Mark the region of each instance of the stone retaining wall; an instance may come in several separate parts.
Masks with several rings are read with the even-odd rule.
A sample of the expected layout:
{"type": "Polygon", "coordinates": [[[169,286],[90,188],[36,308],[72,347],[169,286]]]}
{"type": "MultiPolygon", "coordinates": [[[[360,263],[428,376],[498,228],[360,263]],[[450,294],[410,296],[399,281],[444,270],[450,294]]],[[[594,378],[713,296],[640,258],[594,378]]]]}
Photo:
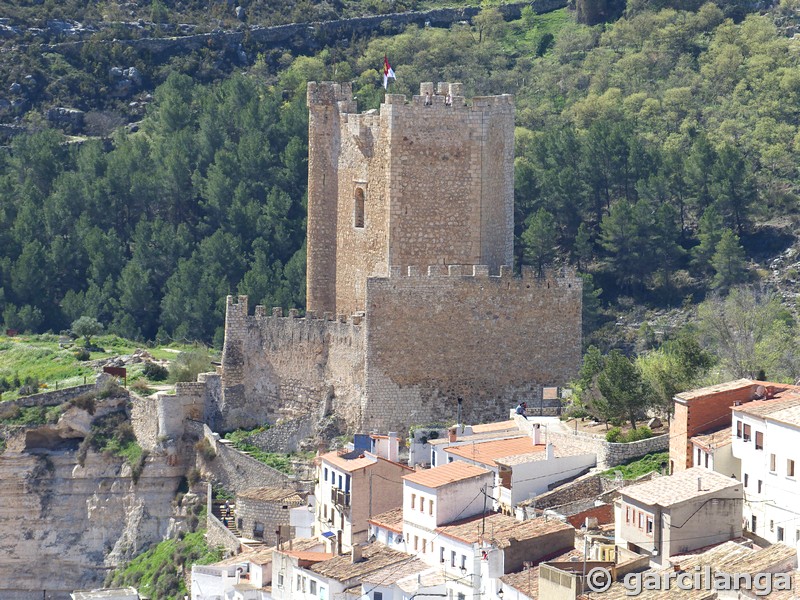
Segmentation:
{"type": "Polygon", "coordinates": [[[198,459],[202,471],[207,478],[221,486],[229,492],[238,493],[251,488],[266,487],[295,488],[297,484],[293,477],[274,469],[226,444],[219,441],[219,436],[211,431],[208,427],[204,425],[204,437],[216,452],[216,457],[211,460],[205,460],[198,454],[198,459]]]}
{"type": "Polygon", "coordinates": [[[241,545],[237,537],[214,516],[209,510],[207,517],[207,524],[206,539],[207,545],[211,548],[222,546],[227,553],[234,554],[238,554],[241,549],[241,545]]]}
{"type": "Polygon", "coordinates": [[[597,457],[597,468],[602,469],[607,469],[653,452],[661,452],[669,449],[669,435],[666,434],[635,442],[625,443],[611,443],[598,436],[583,432],[562,433],[558,432],[548,432],[548,438],[559,450],[571,454],[577,454],[594,453],[597,457]]]}
{"type": "Polygon", "coordinates": [[[294,419],[272,426],[268,430],[246,438],[248,442],[266,452],[283,452],[290,453],[298,451],[301,442],[313,435],[316,422],[314,415],[310,415],[294,419]]]}
{"type": "Polygon", "coordinates": [[[86,384],[73,387],[49,391],[19,398],[15,400],[10,400],[3,403],[6,406],[15,405],[21,408],[38,407],[45,407],[56,406],[72,399],[82,394],[95,390],[95,384],[86,384]]]}
{"type": "MultiPolygon", "coordinates": [[[[260,49],[275,47],[292,47],[300,50],[315,51],[337,39],[345,39],[372,35],[376,32],[386,35],[400,33],[409,25],[444,27],[463,21],[469,21],[481,11],[479,7],[444,8],[427,11],[414,11],[310,23],[297,23],[268,27],[253,27],[245,31],[214,32],[176,37],[151,38],[105,41],[81,41],[57,43],[46,46],[49,52],[79,53],[85,44],[110,44],[128,46],[163,58],[177,54],[208,48],[238,47],[242,43],[253,43],[260,49]]],[[[530,2],[509,3],[498,7],[506,21],[519,19],[523,8],[530,5],[538,15],[566,7],[566,0],[534,0],[530,2]]]]}

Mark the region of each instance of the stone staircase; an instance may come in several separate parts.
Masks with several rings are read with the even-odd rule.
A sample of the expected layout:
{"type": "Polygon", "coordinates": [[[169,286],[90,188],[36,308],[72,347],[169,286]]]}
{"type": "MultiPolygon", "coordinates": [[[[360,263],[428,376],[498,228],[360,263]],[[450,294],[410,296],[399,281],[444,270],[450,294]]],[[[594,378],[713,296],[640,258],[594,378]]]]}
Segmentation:
{"type": "MultiPolygon", "coordinates": [[[[231,510],[230,513],[230,517],[227,517],[227,527],[237,538],[242,537],[236,523],[235,504],[231,503],[230,506],[231,510]]],[[[225,510],[224,501],[218,501],[214,500],[212,503],[212,513],[221,523],[226,523],[223,519],[225,518],[225,510]]]]}

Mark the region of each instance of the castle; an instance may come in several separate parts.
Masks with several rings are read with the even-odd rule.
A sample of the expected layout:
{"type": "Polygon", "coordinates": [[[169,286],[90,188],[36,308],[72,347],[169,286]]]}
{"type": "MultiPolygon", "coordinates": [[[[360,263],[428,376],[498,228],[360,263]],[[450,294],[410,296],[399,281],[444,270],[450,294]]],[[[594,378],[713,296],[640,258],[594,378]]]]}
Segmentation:
{"type": "Polygon", "coordinates": [[[220,383],[206,401],[206,420],[217,430],[253,426],[295,416],[335,414],[346,422],[348,430],[403,429],[414,423],[456,420],[457,398],[461,398],[466,422],[481,422],[502,417],[518,402],[538,403],[543,385],[563,385],[576,374],[581,354],[581,280],[573,275],[535,277],[533,271],[523,267],[521,277],[513,275],[513,224],[514,103],[510,95],[465,99],[458,83],[423,83],[410,102],[403,95],[387,94],[380,109],[359,114],[349,84],[309,83],[307,94],[309,113],[309,171],[307,245],[307,308],[305,315],[257,306],[250,316],[246,297],[228,297],[220,383]]]}

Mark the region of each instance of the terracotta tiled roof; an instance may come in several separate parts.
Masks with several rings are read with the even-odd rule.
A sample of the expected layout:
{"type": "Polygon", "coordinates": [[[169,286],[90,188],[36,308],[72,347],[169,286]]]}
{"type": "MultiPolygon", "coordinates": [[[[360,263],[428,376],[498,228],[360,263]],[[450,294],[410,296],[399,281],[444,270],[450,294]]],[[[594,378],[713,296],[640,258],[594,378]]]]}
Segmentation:
{"type": "Polygon", "coordinates": [[[403,479],[410,482],[430,488],[436,488],[456,482],[461,481],[488,474],[491,472],[477,466],[457,461],[429,469],[417,471],[412,474],[404,476],[403,479]]]}
{"type": "Polygon", "coordinates": [[[446,577],[441,569],[432,569],[425,572],[407,576],[397,581],[397,586],[403,591],[412,595],[421,588],[438,586],[446,584],[446,577]]]}
{"type": "Polygon", "coordinates": [[[385,528],[397,533],[403,533],[403,509],[400,507],[377,515],[368,520],[369,523],[385,528]]]}
{"type": "Polygon", "coordinates": [[[339,454],[336,450],[325,454],[320,457],[322,461],[326,462],[344,471],[349,472],[355,471],[359,469],[369,467],[377,462],[377,457],[369,452],[363,451],[355,451],[343,454],[339,454]]]}
{"type": "Polygon", "coordinates": [[[380,544],[373,543],[362,548],[362,561],[353,563],[350,554],[340,555],[314,565],[309,569],[323,576],[331,578],[344,583],[354,578],[361,578],[373,572],[403,561],[408,562],[413,559],[409,555],[393,550],[380,544]]]}
{"type": "Polygon", "coordinates": [[[718,393],[757,386],[757,382],[749,379],[740,379],[706,387],[699,388],[676,394],[675,398],[686,401],[691,401],[695,399],[710,396],[718,393]]]}
{"type": "Polygon", "coordinates": [[[262,487],[258,488],[248,488],[237,494],[239,497],[258,500],[266,502],[279,502],[301,504],[303,503],[303,499],[295,490],[283,488],[262,487]]]}
{"type": "Polygon", "coordinates": [[[329,560],[335,556],[331,553],[312,551],[290,550],[283,553],[299,560],[311,562],[319,562],[329,560]]]}
{"type": "Polygon", "coordinates": [[[519,521],[512,517],[497,513],[486,514],[485,520],[479,515],[440,526],[435,530],[441,534],[468,543],[477,543],[482,539],[491,540],[501,548],[508,546],[512,538],[520,541],[533,539],[556,532],[566,530],[573,530],[572,526],[557,519],[550,519],[540,518],[524,521],[519,521]]]}
{"type": "Polygon", "coordinates": [[[515,421],[511,420],[482,424],[472,426],[472,430],[474,434],[501,431],[519,430],[515,421]]]}
{"type": "Polygon", "coordinates": [[[534,445],[530,436],[507,439],[481,442],[446,448],[445,452],[457,456],[473,460],[491,467],[496,466],[496,459],[508,457],[520,454],[527,454],[535,452],[544,452],[545,445],[534,445]]]}
{"type": "MultiPolygon", "coordinates": [[[[500,578],[503,584],[515,589],[526,596],[533,599],[538,599],[539,566],[535,566],[527,569],[504,575],[500,578]]],[[[582,559],[583,553],[578,550],[574,549],[549,559],[558,562],[567,562],[574,558],[578,558],[582,559]]]]}
{"type": "MultiPolygon", "coordinates": [[[[757,550],[743,546],[732,541],[728,541],[701,554],[670,557],[671,565],[678,565],[682,571],[693,572],[696,568],[701,578],[701,588],[705,587],[704,568],[709,565],[713,573],[744,574],[787,572],[794,570],[795,550],[783,544],[777,544],[757,550]]],[[[669,592],[669,598],[680,600],[705,600],[718,597],[714,590],[681,590],[674,586],[669,592]]],[[[621,600],[630,598],[630,592],[619,582],[612,585],[610,589],[602,594],[603,600],[621,600]]],[[[643,590],[641,594],[635,597],[641,600],[664,600],[664,591],[643,590]]],[[[780,592],[773,592],[768,598],[795,598],[794,594],[785,596],[780,592]]],[[[649,572],[663,573],[674,570],[672,566],[668,568],[649,572]]]]}
{"type": "Polygon", "coordinates": [[[214,567],[223,567],[230,566],[246,562],[252,562],[256,564],[264,564],[271,561],[273,552],[276,547],[269,547],[267,548],[261,548],[257,550],[252,550],[235,555],[221,561],[208,565],[214,567]]]}
{"type": "Polygon", "coordinates": [[[693,437],[689,440],[704,449],[710,450],[731,444],[732,440],[731,429],[729,426],[714,432],[693,437]]]}
{"type": "Polygon", "coordinates": [[[392,464],[409,471],[414,470],[405,465],[379,457],[367,451],[355,450],[341,454],[337,451],[326,453],[318,458],[346,472],[352,472],[363,468],[367,468],[381,461],[392,464]]]}
{"type": "Polygon", "coordinates": [[[364,583],[385,586],[391,586],[396,582],[410,575],[415,575],[430,569],[429,565],[417,558],[413,558],[412,560],[395,563],[366,575],[360,580],[364,583]]]}
{"type": "MultiPolygon", "coordinates": [[[[456,437],[458,442],[486,441],[491,440],[508,439],[514,437],[520,437],[525,434],[517,429],[513,430],[500,430],[477,433],[477,432],[470,435],[460,435],[456,437]]],[[[450,444],[448,435],[443,437],[431,440],[428,443],[434,446],[450,444]]]]}
{"type": "Polygon", "coordinates": [[[659,505],[663,507],[673,506],[697,497],[724,490],[743,491],[741,482],[711,470],[700,467],[694,467],[667,477],[658,477],[643,483],[626,487],[620,490],[623,499],[629,498],[647,505],[659,505]],[[698,478],[702,489],[698,492],[698,478]]]}

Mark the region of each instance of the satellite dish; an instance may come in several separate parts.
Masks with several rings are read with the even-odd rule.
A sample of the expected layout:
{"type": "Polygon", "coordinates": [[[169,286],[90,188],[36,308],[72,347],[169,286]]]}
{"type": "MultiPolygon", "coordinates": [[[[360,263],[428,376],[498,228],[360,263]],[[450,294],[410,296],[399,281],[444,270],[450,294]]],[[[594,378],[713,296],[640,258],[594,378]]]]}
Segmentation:
{"type": "Polygon", "coordinates": [[[761,399],[765,398],[766,394],[766,388],[762,385],[758,385],[755,390],[755,399],[761,399]]]}
{"type": "Polygon", "coordinates": [[[369,542],[371,543],[376,541],[376,535],[374,534],[372,534],[368,539],[369,542]]]}
{"type": "Polygon", "coordinates": [[[403,542],[403,538],[401,535],[397,535],[395,539],[395,543],[399,543],[398,544],[403,542]]]}

